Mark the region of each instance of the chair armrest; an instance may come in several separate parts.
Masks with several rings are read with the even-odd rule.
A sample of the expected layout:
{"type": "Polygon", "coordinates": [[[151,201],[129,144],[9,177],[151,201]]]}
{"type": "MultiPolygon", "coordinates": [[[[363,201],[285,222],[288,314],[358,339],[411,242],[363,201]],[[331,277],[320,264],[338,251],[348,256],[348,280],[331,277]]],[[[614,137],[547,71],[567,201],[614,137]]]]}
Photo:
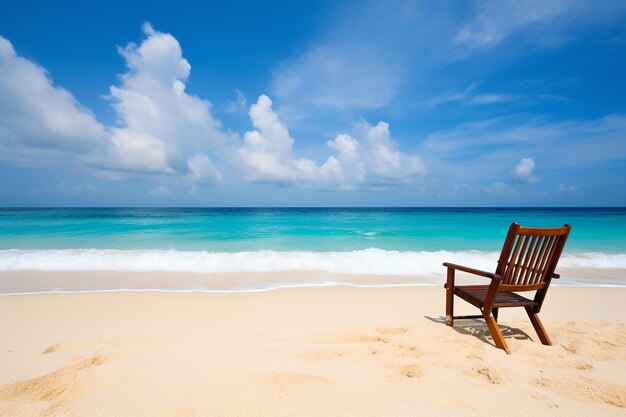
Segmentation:
{"type": "Polygon", "coordinates": [[[495,279],[500,280],[501,278],[498,274],[492,273],[463,266],[445,262],[443,266],[457,270],[489,278],[493,280],[495,279]]]}

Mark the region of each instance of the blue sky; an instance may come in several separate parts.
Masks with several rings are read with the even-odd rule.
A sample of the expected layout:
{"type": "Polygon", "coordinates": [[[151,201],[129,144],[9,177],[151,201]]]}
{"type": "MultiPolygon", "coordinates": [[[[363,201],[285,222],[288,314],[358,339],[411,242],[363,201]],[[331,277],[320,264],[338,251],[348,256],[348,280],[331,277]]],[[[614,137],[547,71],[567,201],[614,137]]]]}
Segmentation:
{"type": "Polygon", "coordinates": [[[271,2],[40,2],[3,0],[0,18],[0,206],[624,206],[626,200],[626,3],[613,1],[439,2],[419,1],[271,2]]]}

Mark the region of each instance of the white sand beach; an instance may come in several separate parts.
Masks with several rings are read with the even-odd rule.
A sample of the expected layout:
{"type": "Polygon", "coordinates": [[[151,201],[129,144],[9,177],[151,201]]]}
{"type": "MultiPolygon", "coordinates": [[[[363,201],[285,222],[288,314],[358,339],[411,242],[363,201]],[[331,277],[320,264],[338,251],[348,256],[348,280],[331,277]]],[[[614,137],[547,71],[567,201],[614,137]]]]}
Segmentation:
{"type": "MultiPolygon", "coordinates": [[[[624,416],[626,404],[626,288],[552,287],[540,314],[554,346],[542,346],[522,309],[501,310],[499,322],[512,355],[495,348],[481,321],[457,321],[453,329],[443,324],[444,290],[439,286],[394,288],[357,288],[335,287],[286,289],[252,293],[194,293],[126,292],[13,295],[0,296],[0,416],[472,416],[477,415],[538,416],[624,416]]],[[[457,314],[477,312],[471,306],[457,298],[457,314]]]]}

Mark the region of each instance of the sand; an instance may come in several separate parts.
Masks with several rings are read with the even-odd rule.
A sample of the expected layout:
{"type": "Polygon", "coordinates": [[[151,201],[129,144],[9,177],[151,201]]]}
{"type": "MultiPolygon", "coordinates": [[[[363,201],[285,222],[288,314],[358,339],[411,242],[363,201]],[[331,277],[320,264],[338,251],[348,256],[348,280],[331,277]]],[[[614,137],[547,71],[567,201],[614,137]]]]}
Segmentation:
{"type": "MultiPolygon", "coordinates": [[[[439,287],[377,288],[328,287],[288,289],[254,293],[183,293],[127,292],[0,296],[0,416],[462,416],[625,416],[626,408],[626,288],[551,287],[541,316],[554,345],[542,346],[521,309],[501,310],[500,323],[512,355],[496,349],[481,321],[458,321],[454,328],[443,325],[444,289],[439,287]]],[[[474,313],[473,307],[457,298],[457,314],[474,313]]]]}

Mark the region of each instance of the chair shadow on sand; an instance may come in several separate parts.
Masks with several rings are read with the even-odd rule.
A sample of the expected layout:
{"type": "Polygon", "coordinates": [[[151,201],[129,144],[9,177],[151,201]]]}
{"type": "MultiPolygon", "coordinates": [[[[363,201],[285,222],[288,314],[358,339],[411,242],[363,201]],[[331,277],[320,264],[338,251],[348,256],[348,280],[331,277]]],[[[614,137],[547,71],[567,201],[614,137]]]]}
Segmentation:
{"type": "MultiPolygon", "coordinates": [[[[461,320],[455,321],[455,325],[451,328],[460,334],[473,336],[485,343],[495,347],[496,346],[485,322],[483,319],[465,319],[461,320]]],[[[525,332],[523,330],[498,323],[498,325],[504,338],[520,340],[533,340],[532,337],[525,332]]],[[[423,316],[427,319],[433,322],[441,324],[446,324],[446,319],[442,316],[437,317],[423,316]]]]}

